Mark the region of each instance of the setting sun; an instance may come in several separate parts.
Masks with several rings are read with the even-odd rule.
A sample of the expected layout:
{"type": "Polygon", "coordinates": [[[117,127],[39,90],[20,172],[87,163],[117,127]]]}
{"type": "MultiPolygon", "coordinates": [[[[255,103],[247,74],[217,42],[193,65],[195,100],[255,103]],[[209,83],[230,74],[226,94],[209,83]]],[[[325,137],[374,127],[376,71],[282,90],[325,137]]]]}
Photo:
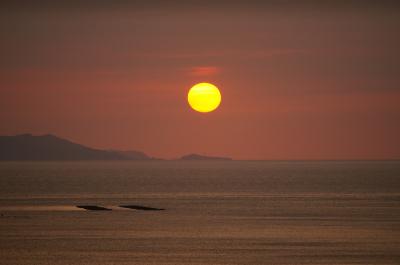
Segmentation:
{"type": "Polygon", "coordinates": [[[220,105],[221,99],[221,94],[219,90],[215,85],[208,83],[198,83],[192,87],[189,91],[188,96],[188,102],[191,107],[196,111],[205,113],[210,112],[216,109],[220,105]]]}

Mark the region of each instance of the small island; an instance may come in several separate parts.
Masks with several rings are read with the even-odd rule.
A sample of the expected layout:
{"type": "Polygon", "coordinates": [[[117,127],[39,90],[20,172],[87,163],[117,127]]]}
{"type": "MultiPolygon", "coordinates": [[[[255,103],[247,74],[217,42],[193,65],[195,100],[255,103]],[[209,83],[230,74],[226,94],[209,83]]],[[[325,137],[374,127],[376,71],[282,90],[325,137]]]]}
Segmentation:
{"type": "Polygon", "coordinates": [[[191,161],[202,160],[200,161],[209,160],[228,161],[230,161],[233,159],[228,157],[223,157],[207,156],[196,154],[190,154],[182,156],[179,160],[191,161]]]}

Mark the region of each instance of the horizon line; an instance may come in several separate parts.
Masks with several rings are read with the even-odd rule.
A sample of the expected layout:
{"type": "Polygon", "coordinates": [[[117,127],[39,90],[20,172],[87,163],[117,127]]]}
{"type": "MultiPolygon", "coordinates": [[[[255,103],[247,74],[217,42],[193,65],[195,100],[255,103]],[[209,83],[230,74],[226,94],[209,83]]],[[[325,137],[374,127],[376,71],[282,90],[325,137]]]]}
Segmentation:
{"type": "MultiPolygon", "coordinates": [[[[153,157],[152,155],[148,155],[147,151],[132,149],[127,149],[121,150],[115,149],[116,151],[136,151],[144,153],[150,159],[136,160],[123,159],[115,161],[177,161],[243,161],[250,161],[281,162],[396,162],[400,161],[400,157],[398,158],[372,158],[367,159],[363,158],[347,159],[281,159],[236,159],[230,156],[213,155],[195,152],[189,152],[177,157],[171,158],[167,158],[153,157]],[[181,158],[187,155],[190,155],[193,154],[213,158],[229,158],[226,160],[209,159],[197,160],[185,160],[181,158]]],[[[7,137],[28,136],[39,137],[52,136],[76,144],[89,148],[97,150],[107,151],[114,150],[114,149],[103,149],[101,148],[88,146],[84,144],[76,142],[67,138],[62,137],[52,133],[39,134],[27,133],[18,133],[20,134],[8,135],[0,135],[0,137],[7,137]]],[[[60,160],[54,159],[56,160],[0,160],[0,162],[9,162],[13,161],[15,162],[30,161],[34,162],[41,161],[107,161],[111,160],[88,160],[60,160]]]]}

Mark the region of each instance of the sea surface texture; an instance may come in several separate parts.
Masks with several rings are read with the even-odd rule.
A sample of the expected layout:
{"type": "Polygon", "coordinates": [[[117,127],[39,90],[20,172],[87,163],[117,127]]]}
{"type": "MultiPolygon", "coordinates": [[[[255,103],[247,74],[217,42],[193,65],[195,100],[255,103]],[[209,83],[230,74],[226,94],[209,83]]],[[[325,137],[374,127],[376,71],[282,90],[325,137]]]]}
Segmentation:
{"type": "Polygon", "coordinates": [[[0,264],[9,265],[112,265],[116,264],[167,265],[269,264],[274,265],[325,264],[375,264],[400,264],[400,162],[273,162],[251,161],[149,161],[141,162],[0,162],[0,264]],[[122,205],[146,206],[164,210],[158,211],[118,207],[122,205]],[[96,211],[75,207],[79,205],[100,206],[111,210],[96,211]]]}

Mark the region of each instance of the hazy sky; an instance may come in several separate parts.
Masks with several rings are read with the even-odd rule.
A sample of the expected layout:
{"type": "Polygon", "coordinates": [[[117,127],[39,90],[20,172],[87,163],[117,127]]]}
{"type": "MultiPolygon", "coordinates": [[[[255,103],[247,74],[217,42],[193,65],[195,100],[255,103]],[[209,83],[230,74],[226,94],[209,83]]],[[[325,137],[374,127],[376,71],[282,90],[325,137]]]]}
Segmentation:
{"type": "Polygon", "coordinates": [[[133,3],[126,1],[52,1],[58,3],[35,1],[16,1],[0,4],[0,135],[27,133],[40,134],[50,133],[93,147],[144,151],[150,155],[171,158],[193,152],[211,155],[222,155],[242,159],[400,159],[400,5],[393,1],[271,1],[267,3],[259,1],[145,1],[133,3]],[[219,109],[209,114],[197,113],[190,109],[186,100],[188,88],[201,81],[213,82],[222,91],[222,103],[219,109]]]}

